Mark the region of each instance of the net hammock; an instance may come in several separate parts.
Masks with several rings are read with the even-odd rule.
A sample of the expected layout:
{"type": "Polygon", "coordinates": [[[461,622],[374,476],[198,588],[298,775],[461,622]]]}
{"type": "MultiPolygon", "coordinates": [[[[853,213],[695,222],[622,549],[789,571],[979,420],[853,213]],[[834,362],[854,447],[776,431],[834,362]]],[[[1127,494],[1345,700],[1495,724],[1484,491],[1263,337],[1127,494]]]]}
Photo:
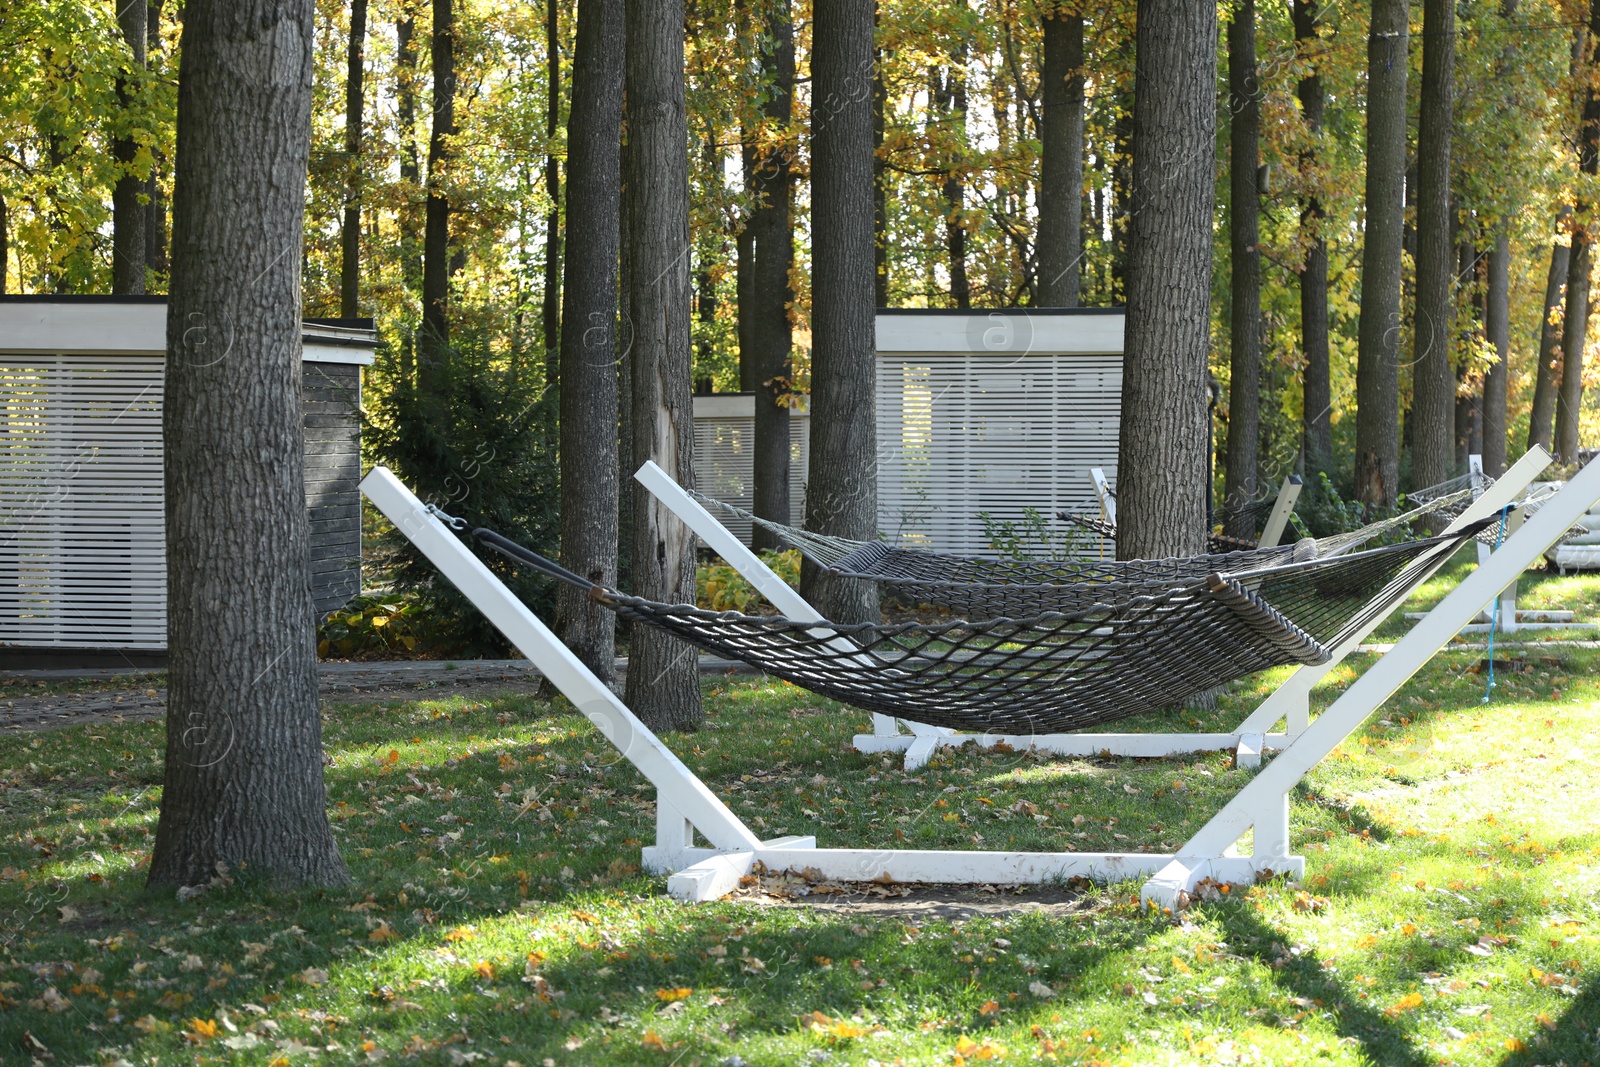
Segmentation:
{"type": "Polygon", "coordinates": [[[1139,593],[1152,582],[1170,587],[1202,581],[1212,574],[1255,570],[1347,554],[1367,541],[1408,523],[1426,510],[1470,498],[1472,490],[1467,489],[1403,515],[1391,517],[1347,533],[1270,548],[1154,560],[1115,561],[1075,559],[1055,560],[1026,560],[967,557],[821,534],[757,517],[746,511],[690,490],[689,495],[704,506],[748,519],[776,535],[826,572],[842,578],[875,581],[902,602],[931,605],[971,618],[1019,617],[1041,613],[1081,611],[1109,597],[1115,600],[1124,594],[1113,588],[1131,582],[1139,593]]]}
{"type": "Polygon", "coordinates": [[[1190,697],[1248,674],[1279,665],[1324,663],[1337,645],[1409,592],[1420,569],[1462,544],[1477,528],[1465,532],[1328,558],[1221,571],[1200,577],[1176,576],[1179,560],[1148,563],[1141,578],[1098,582],[1076,594],[1079,606],[1020,617],[991,617],[984,621],[849,625],[707,610],[629,596],[581,577],[490,530],[473,530],[475,539],[511,560],[575,586],[623,618],[664,630],[707,652],[744,661],[766,673],[851,705],[941,727],[1018,734],[1082,730],[1138,713],[1177,706],[1190,697]]]}

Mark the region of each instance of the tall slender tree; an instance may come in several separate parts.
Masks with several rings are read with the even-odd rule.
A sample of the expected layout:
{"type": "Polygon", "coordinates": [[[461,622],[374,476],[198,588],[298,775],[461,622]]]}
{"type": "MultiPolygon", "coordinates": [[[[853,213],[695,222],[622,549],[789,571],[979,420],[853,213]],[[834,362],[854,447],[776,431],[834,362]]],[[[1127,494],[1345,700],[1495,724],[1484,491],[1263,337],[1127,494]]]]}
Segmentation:
{"type": "MultiPolygon", "coordinates": [[[[146,228],[144,249],[148,273],[161,277],[167,274],[170,266],[167,250],[167,202],[161,182],[161,171],[166,161],[159,148],[152,148],[153,164],[145,183],[145,208],[146,228]]],[[[149,0],[146,9],[146,66],[155,63],[163,48],[161,30],[164,0],[149,0]]]]}
{"type": "MultiPolygon", "coordinates": [[[[615,327],[618,307],[617,266],[620,244],[621,140],[624,55],[624,0],[579,0],[567,132],[569,180],[566,187],[566,219],[586,239],[566,243],[560,358],[561,563],[570,570],[610,587],[617,585],[618,511],[618,387],[615,327]]],[[[569,648],[605,682],[614,680],[615,615],[576,589],[563,585],[558,593],[558,631],[569,648]]]]}
{"type": "Polygon", "coordinates": [[[1357,499],[1366,504],[1385,505],[1394,503],[1399,490],[1399,326],[1406,159],[1406,89],[1409,36],[1407,0],[1373,0],[1368,49],[1365,217],[1360,294],[1355,475],[1357,499]]]}
{"type": "MultiPolygon", "coordinates": [[[[888,184],[884,146],[886,133],[887,89],[884,79],[882,51],[875,48],[873,80],[873,142],[874,150],[873,171],[875,307],[887,307],[889,303],[889,262],[887,202],[888,184]]],[[[873,12],[875,35],[879,16],[879,6],[874,2],[873,12]]]]}
{"type": "Polygon", "coordinates": [[[545,218],[545,249],[544,286],[541,317],[548,381],[557,380],[561,361],[559,353],[561,344],[560,323],[562,281],[561,272],[562,233],[560,212],[561,194],[561,159],[555,147],[555,140],[560,128],[561,76],[559,29],[559,0],[545,0],[546,96],[546,138],[551,147],[547,155],[545,180],[551,206],[545,218]]]}
{"type": "Polygon", "coordinates": [[[422,299],[423,307],[423,343],[419,352],[417,381],[419,395],[425,398],[433,397],[438,373],[449,358],[450,333],[449,300],[453,261],[450,230],[451,210],[448,187],[450,162],[454,154],[452,140],[457,132],[455,117],[456,73],[454,41],[455,31],[453,0],[432,0],[432,124],[429,145],[423,259],[422,299]]]}
{"type": "MultiPolygon", "coordinates": [[[[875,318],[873,304],[873,246],[871,74],[874,62],[872,6],[859,0],[815,0],[813,25],[811,142],[812,146],[812,376],[811,449],[805,527],[817,532],[870,539],[877,530],[875,318]]],[[[877,589],[870,583],[829,578],[808,565],[802,569],[802,591],[824,616],[842,623],[877,621],[877,589]]]]}
{"type": "Polygon", "coordinates": [[[1510,281],[1511,245],[1507,225],[1503,222],[1496,227],[1494,247],[1488,255],[1485,301],[1485,332],[1487,341],[1494,351],[1497,360],[1485,373],[1482,398],[1482,459],[1485,472],[1492,477],[1498,477],[1504,472],[1507,462],[1507,386],[1509,378],[1510,342],[1510,281]]]}
{"type": "MultiPolygon", "coordinates": [[[[1560,316],[1570,257],[1570,246],[1557,238],[1552,243],[1537,344],[1537,364],[1535,370],[1535,388],[1531,402],[1527,448],[1538,445],[1553,453],[1552,425],[1555,411],[1561,353],[1562,324],[1560,316]]],[[[1570,217],[1570,208],[1563,208],[1560,222],[1570,217]]]]}
{"type": "Polygon", "coordinates": [[[164,384],[165,523],[168,559],[168,695],[166,770],[149,883],[166,887],[201,884],[216,875],[219,865],[287,883],[332,885],[349,879],[326,815],[304,485],[300,404],[302,226],[311,129],[313,0],[189,0],[185,6],[174,204],[173,275],[167,313],[168,348],[164,384]]]}
{"type": "MultiPolygon", "coordinates": [[[[630,218],[629,304],[632,333],[633,464],[653,460],[682,485],[693,486],[693,426],[691,384],[691,284],[689,262],[688,126],[685,93],[683,0],[626,0],[626,87],[628,144],[627,207],[630,218]]],[[[627,680],[627,702],[647,724],[656,729],[694,729],[703,718],[696,651],[661,631],[641,626],[632,632],[627,680]]],[[[641,486],[634,484],[632,586],[639,595],[675,603],[692,602],[695,594],[694,535],[641,486]]]]}
{"type": "Polygon", "coordinates": [[[1579,461],[1583,364],[1589,318],[1597,204],[1591,192],[1594,176],[1600,173],[1600,90],[1595,80],[1600,74],[1600,0],[1591,0],[1588,22],[1588,46],[1582,70],[1587,76],[1578,142],[1579,172],[1588,179],[1581,187],[1575,208],[1567,277],[1562,346],[1562,369],[1555,415],[1555,441],[1557,457],[1565,464],[1575,464],[1579,461]]]}
{"type": "Polygon", "coordinates": [[[1240,0],[1228,24],[1230,140],[1230,345],[1231,349],[1226,471],[1224,500],[1229,507],[1226,534],[1244,539],[1254,536],[1254,517],[1244,505],[1253,500],[1258,492],[1259,392],[1262,323],[1259,236],[1260,193],[1256,183],[1259,166],[1260,99],[1256,68],[1255,0],[1240,0]]]}
{"type": "MultiPolygon", "coordinates": [[[[753,157],[748,179],[755,204],[747,228],[750,250],[749,329],[741,337],[741,388],[754,393],[753,511],[758,516],[786,523],[791,520],[790,481],[790,416],[792,327],[789,314],[794,295],[789,277],[793,263],[792,175],[791,162],[794,146],[789,139],[796,67],[790,0],[770,0],[764,38],[772,43],[762,57],[763,81],[770,85],[762,112],[773,134],[753,157]]],[[[752,533],[757,548],[780,548],[776,538],[758,526],[752,533]]],[[[746,317],[741,306],[741,326],[746,317]]]]}
{"type": "Polygon", "coordinates": [[[1039,191],[1037,248],[1039,301],[1042,306],[1074,307],[1079,304],[1083,250],[1082,227],[1082,198],[1085,121],[1083,15],[1076,7],[1063,3],[1047,10],[1042,20],[1043,58],[1040,79],[1041,117],[1041,169],[1039,191]]]}
{"type": "Polygon", "coordinates": [[[1129,219],[1129,266],[1119,461],[1117,552],[1122,559],[1196,555],[1204,550],[1209,474],[1207,364],[1212,242],[1217,24],[1215,4],[1194,0],[1141,0],[1138,4],[1133,156],[1133,204],[1129,219]]]}
{"type": "MultiPolygon", "coordinates": [[[[1313,191],[1302,200],[1300,222],[1305,248],[1304,262],[1299,277],[1302,346],[1305,362],[1303,392],[1304,465],[1308,474],[1330,469],[1333,460],[1332,405],[1328,297],[1328,249],[1321,198],[1313,191]]],[[[1319,0],[1292,0],[1292,15],[1299,55],[1310,65],[1307,74],[1297,83],[1297,94],[1312,146],[1300,158],[1302,169],[1310,175],[1317,173],[1324,122],[1325,96],[1320,73],[1321,54],[1318,30],[1319,0]]]]}
{"type": "Polygon", "coordinates": [[[1455,0],[1424,0],[1422,81],[1418,140],[1417,235],[1413,375],[1413,401],[1410,414],[1412,480],[1416,486],[1435,485],[1449,476],[1452,463],[1456,381],[1450,365],[1451,309],[1451,281],[1456,273],[1452,235],[1453,228],[1450,191],[1455,49],[1455,0]]]}
{"type": "MultiPolygon", "coordinates": [[[[112,142],[112,153],[119,166],[119,174],[113,192],[113,237],[112,285],[114,294],[144,294],[146,286],[146,256],[147,220],[140,199],[146,186],[133,169],[139,147],[129,131],[118,135],[112,142]]],[[[146,66],[148,41],[147,24],[148,9],[144,0],[123,0],[117,7],[117,20],[130,54],[127,72],[118,81],[118,94],[123,124],[128,122],[134,102],[135,82],[146,66]]]]}
{"type": "Polygon", "coordinates": [[[349,35],[347,45],[345,140],[346,183],[341,233],[340,303],[342,317],[353,318],[360,315],[360,264],[362,173],[361,155],[363,134],[365,47],[368,1],[351,0],[349,35]]]}

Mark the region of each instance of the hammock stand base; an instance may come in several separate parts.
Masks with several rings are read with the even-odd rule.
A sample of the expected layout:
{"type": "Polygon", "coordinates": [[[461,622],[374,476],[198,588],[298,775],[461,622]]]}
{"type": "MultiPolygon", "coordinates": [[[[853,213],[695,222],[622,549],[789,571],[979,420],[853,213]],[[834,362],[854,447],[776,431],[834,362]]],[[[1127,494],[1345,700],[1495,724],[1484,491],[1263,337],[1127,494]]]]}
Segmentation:
{"type": "MultiPolygon", "coordinates": [[[[1133,733],[1093,732],[1014,735],[991,731],[979,734],[932,726],[880,713],[872,714],[874,733],[856,735],[852,743],[863,753],[903,752],[906,771],[921,769],[941,748],[954,748],[971,743],[987,748],[1001,744],[1063,756],[1170,757],[1210,751],[1232,751],[1238,767],[1257,768],[1264,752],[1281,751],[1309,725],[1309,695],[1312,689],[1391,614],[1386,611],[1334,650],[1332,660],[1316,666],[1301,666],[1233,731],[1225,733],[1133,733]]],[[[788,619],[807,622],[822,619],[821,614],[654,463],[645,463],[634,477],[788,619]]],[[[1552,461],[1548,453],[1535,445],[1450,524],[1450,530],[1490,516],[1515,500],[1552,461]]],[[[1412,585],[1421,585],[1447,560],[1441,559],[1435,567],[1418,570],[1412,585]]],[[[1299,486],[1287,486],[1291,505],[1299,486]]],[[[1520,529],[1520,511],[1511,518],[1520,529]]],[[[1479,541],[1480,561],[1486,548],[1479,541]]]]}
{"type": "Polygon", "coordinates": [[[941,884],[1035,883],[1080,877],[1111,883],[1146,875],[1141,897],[1153,906],[1180,908],[1198,882],[1250,883],[1262,872],[1303,874],[1304,858],[1289,854],[1289,789],[1354,730],[1475,614],[1600,498],[1600,460],[1586,468],[1295,739],[1175,853],[1036,853],[817,848],[813,836],[762,840],[674,754],[386,468],[375,466],[362,483],[363,492],[657,789],[657,839],[642,855],[647,870],[668,874],[668,894],[685,902],[715,899],[733,890],[758,861],[775,872],[814,869],[825,878],[848,881],[887,880],[941,884]],[[1236,843],[1253,829],[1253,853],[1239,856],[1236,843]]]}

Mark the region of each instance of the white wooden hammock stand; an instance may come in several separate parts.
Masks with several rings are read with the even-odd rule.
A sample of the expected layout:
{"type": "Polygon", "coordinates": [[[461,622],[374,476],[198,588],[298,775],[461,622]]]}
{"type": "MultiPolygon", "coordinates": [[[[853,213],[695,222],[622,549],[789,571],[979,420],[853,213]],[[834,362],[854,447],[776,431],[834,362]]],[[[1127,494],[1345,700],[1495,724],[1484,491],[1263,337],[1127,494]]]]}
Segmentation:
{"type": "Polygon", "coordinates": [[[1146,875],[1143,899],[1173,908],[1203,879],[1229,883],[1252,882],[1259,872],[1302,874],[1305,859],[1289,854],[1288,791],[1418,669],[1484,605],[1600,498],[1600,461],[1591,463],[1306,729],[1175,853],[1037,853],[818,848],[814,836],[761,840],[589,670],[386,468],[376,466],[361,483],[365,494],[657,789],[657,843],[642,850],[645,869],[669,874],[667,889],[677,899],[699,901],[725,896],[758,862],[773,871],[813,869],[829,880],[985,884],[1037,883],[1082,876],[1109,883],[1146,875]],[[1253,853],[1237,855],[1236,842],[1253,828],[1253,853]]]}
{"type": "MultiPolygon", "coordinates": [[[[1385,612],[1339,647],[1326,664],[1300,667],[1231,733],[1083,733],[1016,735],[991,732],[972,734],[874,713],[874,733],[855,735],[853,744],[861,752],[904,752],[904,768],[911,772],[925,765],[938,749],[975,743],[985,748],[1003,744],[1018,749],[1033,749],[1063,756],[1163,757],[1204,751],[1233,750],[1239,767],[1258,767],[1263,752],[1283,749],[1308,726],[1310,691],[1389,616],[1385,612]],[[1273,732],[1282,722],[1283,732],[1273,732]]],[[[823,617],[657,466],[648,462],[635,477],[786,617],[795,621],[817,621],[823,617]]],[[[1449,530],[1494,514],[1513,500],[1550,462],[1549,454],[1535,446],[1450,525],[1449,530]]],[[[1414,573],[1415,584],[1421,585],[1445,560],[1414,573]]]]}

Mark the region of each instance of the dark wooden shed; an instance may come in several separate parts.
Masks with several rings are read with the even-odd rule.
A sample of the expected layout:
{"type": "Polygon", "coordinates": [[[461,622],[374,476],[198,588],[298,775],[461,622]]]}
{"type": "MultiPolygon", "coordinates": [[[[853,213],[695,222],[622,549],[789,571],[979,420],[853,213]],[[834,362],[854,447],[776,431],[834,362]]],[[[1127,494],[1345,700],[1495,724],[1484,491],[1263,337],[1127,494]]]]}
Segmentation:
{"type": "MultiPolygon", "coordinates": [[[[166,633],[161,416],[166,314],[164,298],[0,296],[0,666],[146,666],[164,662],[166,633]]],[[[318,620],[361,591],[360,423],[361,368],[372,363],[375,340],[371,320],[317,319],[304,323],[302,364],[307,504],[313,556],[308,577],[318,620]]]]}

